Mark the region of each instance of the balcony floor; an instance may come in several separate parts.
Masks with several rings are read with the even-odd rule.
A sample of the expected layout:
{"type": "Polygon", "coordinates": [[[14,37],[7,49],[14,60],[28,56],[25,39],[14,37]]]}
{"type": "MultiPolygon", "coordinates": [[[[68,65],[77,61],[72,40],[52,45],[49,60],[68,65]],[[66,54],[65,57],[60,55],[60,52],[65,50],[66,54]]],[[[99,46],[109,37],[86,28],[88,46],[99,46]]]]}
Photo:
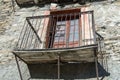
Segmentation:
{"type": "Polygon", "coordinates": [[[61,48],[57,49],[44,49],[40,50],[42,49],[38,50],[40,49],[36,50],[29,50],[17,51],[13,51],[14,54],[29,64],[44,63],[56,63],[58,59],[58,56],[60,56],[60,61],[63,62],[94,62],[94,53],[95,49],[96,49],[98,48],[94,45],[90,45],[90,46],[79,47],[75,48],[63,48],[59,49],[61,48]]]}

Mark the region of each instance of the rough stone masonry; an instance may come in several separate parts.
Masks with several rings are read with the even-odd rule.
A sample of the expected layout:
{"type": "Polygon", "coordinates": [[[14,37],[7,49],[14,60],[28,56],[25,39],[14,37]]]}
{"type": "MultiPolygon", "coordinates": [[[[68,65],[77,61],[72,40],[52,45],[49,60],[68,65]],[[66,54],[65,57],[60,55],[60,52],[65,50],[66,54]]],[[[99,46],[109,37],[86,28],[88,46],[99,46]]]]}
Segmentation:
{"type": "MultiPolygon", "coordinates": [[[[11,2],[9,1],[4,3],[4,5],[0,0],[0,80],[20,80],[17,68],[13,54],[11,52],[15,46],[17,42],[20,32],[21,29],[23,25],[26,16],[27,17],[33,15],[41,15],[45,12],[42,10],[48,10],[50,5],[46,5],[43,7],[38,7],[34,6],[29,8],[23,8],[21,9],[16,6],[15,5],[16,11],[17,12],[13,13],[12,12],[11,2]]],[[[105,51],[106,51],[105,55],[107,58],[107,65],[104,65],[104,67],[107,67],[108,71],[111,74],[102,79],[105,80],[120,80],[120,41],[120,2],[118,1],[112,2],[114,3],[103,1],[101,2],[97,2],[89,3],[89,6],[90,10],[94,10],[95,23],[97,32],[101,34],[105,39],[104,41],[105,43],[105,51]]],[[[69,5],[65,5],[64,9],[65,8],[81,6],[77,3],[69,5]]],[[[21,61],[23,73],[24,74],[27,72],[27,69],[23,66],[25,66],[21,61]]],[[[85,79],[88,80],[96,80],[96,78],[88,78],[90,79],[85,79]]],[[[29,76],[25,74],[24,77],[29,76]]],[[[61,8],[61,6],[58,6],[58,8],[61,8]]]]}

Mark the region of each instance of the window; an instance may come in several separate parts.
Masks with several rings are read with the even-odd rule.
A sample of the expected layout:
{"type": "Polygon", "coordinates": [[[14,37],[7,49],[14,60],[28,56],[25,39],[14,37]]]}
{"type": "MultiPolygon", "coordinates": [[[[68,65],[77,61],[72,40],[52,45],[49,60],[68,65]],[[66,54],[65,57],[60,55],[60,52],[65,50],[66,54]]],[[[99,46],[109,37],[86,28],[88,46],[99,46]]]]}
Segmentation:
{"type": "Polygon", "coordinates": [[[59,48],[74,47],[78,47],[79,39],[79,31],[80,27],[79,24],[80,14],[79,16],[80,9],[75,9],[66,11],[65,10],[61,11],[58,11],[54,12],[54,11],[50,14],[55,14],[57,15],[53,16],[52,17],[50,20],[51,23],[49,27],[50,29],[49,28],[48,33],[49,35],[47,39],[48,45],[46,45],[50,48],[59,48]]]}

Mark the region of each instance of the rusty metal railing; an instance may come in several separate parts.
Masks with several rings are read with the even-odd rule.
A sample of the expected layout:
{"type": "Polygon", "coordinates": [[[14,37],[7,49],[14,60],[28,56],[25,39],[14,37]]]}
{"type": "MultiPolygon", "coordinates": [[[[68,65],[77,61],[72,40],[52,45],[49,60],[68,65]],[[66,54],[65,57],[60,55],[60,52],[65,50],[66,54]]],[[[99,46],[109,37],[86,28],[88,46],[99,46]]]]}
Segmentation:
{"type": "Polygon", "coordinates": [[[72,48],[76,47],[87,46],[96,44],[96,35],[95,31],[94,20],[93,11],[87,11],[83,12],[75,13],[75,12],[67,14],[62,14],[56,15],[58,14],[51,15],[37,16],[27,17],[20,35],[16,49],[19,50],[23,50],[40,49],[50,49],[67,48],[72,48]]]}

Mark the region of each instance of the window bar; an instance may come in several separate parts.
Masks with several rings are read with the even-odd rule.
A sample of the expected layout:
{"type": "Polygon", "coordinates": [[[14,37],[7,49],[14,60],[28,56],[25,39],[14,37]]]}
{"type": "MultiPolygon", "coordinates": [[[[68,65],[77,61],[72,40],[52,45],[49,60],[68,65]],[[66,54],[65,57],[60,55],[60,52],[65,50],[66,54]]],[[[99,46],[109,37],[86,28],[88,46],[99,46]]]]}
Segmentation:
{"type": "MultiPolygon", "coordinates": [[[[64,43],[63,47],[65,47],[65,43],[67,42],[66,39],[66,35],[65,37],[66,33],[66,26],[65,24],[64,34],[63,45],[64,43]]],[[[66,22],[67,15],[66,13],[65,16],[65,20],[66,22]]],[[[66,43],[66,45],[67,45],[67,44],[66,43]]]]}
{"type": "MultiPolygon", "coordinates": [[[[30,29],[28,33],[25,45],[25,48],[27,48],[27,43],[29,48],[29,38],[32,31],[32,30],[33,29],[29,28],[30,29]]],[[[32,20],[32,25],[34,22],[34,20],[32,20]]],[[[33,40],[30,40],[30,44],[31,42],[33,40]]],[[[33,26],[36,27],[36,26],[37,25],[33,26]]]]}
{"type": "Polygon", "coordinates": [[[94,42],[96,45],[96,39],[95,28],[94,19],[94,15],[93,11],[91,12],[92,16],[92,29],[94,30],[92,30],[94,37],[94,42]]]}
{"type": "Polygon", "coordinates": [[[52,16],[50,16],[50,25],[49,23],[50,27],[49,25],[46,33],[46,45],[45,43],[46,48],[49,48],[50,36],[50,31],[52,24],[51,26],[52,20],[52,16]]]}
{"type": "Polygon", "coordinates": [[[33,49],[34,47],[35,38],[34,37],[35,35],[32,31],[31,33],[31,43],[29,45],[29,49],[33,49]]]}
{"type": "MultiPolygon", "coordinates": [[[[42,39],[42,34],[44,29],[45,22],[45,18],[42,19],[43,21],[42,25],[43,24],[42,28],[42,32],[40,32],[40,36],[37,36],[42,39]]],[[[38,44],[38,39],[36,39],[35,42],[34,48],[37,48],[39,43],[38,44]]],[[[41,46],[42,44],[42,40],[41,41],[41,46]]],[[[38,31],[39,31],[38,29],[37,33],[38,35],[38,31]]]]}
{"type": "Polygon", "coordinates": [[[36,47],[37,42],[37,38],[35,34],[34,35],[35,40],[33,48],[35,49],[36,47]]]}
{"type": "MultiPolygon", "coordinates": [[[[40,48],[42,43],[39,43],[39,41],[36,37],[36,48],[39,49],[40,48]]],[[[36,30],[37,30],[37,33],[39,36],[38,31],[40,30],[39,26],[40,27],[39,25],[36,30]]],[[[41,24],[41,19],[40,22],[38,25],[41,24]]],[[[39,37],[41,38],[40,35],[39,37]]],[[[42,40],[41,39],[41,41],[42,41],[42,40]]]]}
{"type": "MultiPolygon", "coordinates": [[[[59,44],[59,41],[61,37],[59,34],[58,45],[58,49],[60,45],[61,48],[61,40],[59,44]]],[[[63,16],[62,14],[60,17],[61,19],[60,23],[61,22],[60,24],[62,24],[62,21],[61,23],[63,16]]],[[[63,31],[59,29],[58,31],[61,31],[59,32],[61,35],[62,32],[63,31]]],[[[58,18],[57,19],[58,21],[58,18]]],[[[61,26],[60,25],[60,27],[61,27],[61,26]]]]}
{"type": "Polygon", "coordinates": [[[27,21],[30,26],[30,27],[33,31],[36,37],[38,38],[39,42],[39,43],[43,43],[42,42],[38,35],[36,31],[33,27],[29,20],[27,18],[27,21]]]}
{"type": "Polygon", "coordinates": [[[70,16],[70,19],[66,21],[68,22],[67,23],[69,26],[65,26],[67,27],[67,33],[66,31],[67,36],[66,34],[66,41],[67,39],[66,43],[67,41],[66,47],[69,47],[69,41],[70,35],[70,24],[71,16],[73,14],[69,14],[68,17],[70,16]]]}
{"type": "MultiPolygon", "coordinates": [[[[59,33],[60,30],[59,29],[57,30],[56,31],[57,27],[56,25],[55,33],[59,32],[58,33],[59,35],[57,36],[58,38],[57,47],[58,49],[60,45],[59,44],[60,34],[60,31],[59,33]]],[[[60,16],[60,21],[61,23],[62,20],[61,15],[60,15],[57,15],[57,22],[56,20],[56,24],[58,22],[58,18],[59,18],[58,16],[59,16],[60,16]]]]}
{"type": "Polygon", "coordinates": [[[22,47],[25,49],[25,47],[27,36],[30,29],[28,24],[27,28],[24,39],[22,47]]]}
{"type": "MultiPolygon", "coordinates": [[[[30,30],[29,30],[28,35],[26,36],[28,38],[26,39],[25,48],[26,48],[27,43],[29,39],[29,35],[32,34],[33,32],[32,32],[32,29],[30,28],[30,25],[29,25],[29,28],[30,30]]],[[[33,25],[34,21],[33,19],[31,24],[33,25]]],[[[32,41],[31,39],[30,41],[32,41]]],[[[28,43],[28,45],[30,44],[28,43]]],[[[34,26],[33,27],[34,27],[34,26]]],[[[31,38],[31,37],[30,37],[31,38]]],[[[28,47],[29,47],[29,46],[28,47]]]]}
{"type": "MultiPolygon", "coordinates": [[[[28,41],[28,48],[32,47],[33,37],[34,36],[34,32],[33,31],[32,28],[30,28],[32,31],[30,31],[30,35],[31,37],[30,37],[31,39],[30,39],[30,42],[28,41]],[[30,43],[30,44],[29,43],[30,43]]],[[[33,29],[34,27],[37,27],[33,25],[33,22],[34,20],[33,19],[31,24],[33,25],[33,29]]],[[[31,15],[34,16],[34,13],[31,15]]],[[[28,19],[29,21],[30,19],[28,19]]],[[[34,19],[34,18],[33,18],[34,19]]]]}
{"type": "Polygon", "coordinates": [[[49,43],[50,41],[49,46],[50,48],[54,47],[54,39],[53,41],[54,36],[55,28],[54,30],[55,26],[54,23],[55,25],[54,21],[55,22],[54,18],[56,17],[53,15],[52,16],[53,21],[52,19],[51,24],[51,25],[49,33],[50,31],[50,34],[48,34],[50,39],[49,43]]]}
{"type": "Polygon", "coordinates": [[[27,23],[23,36],[20,46],[20,49],[23,49],[23,46],[22,48],[25,37],[27,31],[28,23],[26,22],[27,23]]]}
{"type": "Polygon", "coordinates": [[[39,49],[39,41],[37,37],[37,40],[36,49],[39,49]]]}
{"type": "MultiPolygon", "coordinates": [[[[30,33],[30,29],[31,29],[29,24],[26,32],[25,39],[23,44],[23,48],[26,49],[26,46],[28,39],[30,33]]],[[[33,19],[32,22],[33,24],[33,19]]]]}
{"type": "MultiPolygon", "coordinates": [[[[35,26],[36,33],[37,31],[37,27],[38,19],[37,18],[34,28],[35,26]]],[[[33,40],[34,39],[36,40],[38,38],[34,38],[33,37],[34,35],[32,33],[31,40],[32,38],[31,43],[33,40]]],[[[34,49],[34,44],[33,47],[34,49]]],[[[35,45],[35,42],[34,43],[35,45]]],[[[31,46],[32,46],[32,45],[31,44],[31,46]]]]}
{"type": "MultiPolygon", "coordinates": [[[[89,32],[89,20],[88,20],[88,13],[86,13],[86,20],[85,21],[86,21],[86,25],[88,26],[86,28],[88,29],[89,32]]],[[[86,45],[88,45],[89,42],[89,38],[88,38],[89,36],[87,36],[87,38],[86,38],[86,45]]],[[[87,30],[85,29],[85,30],[87,30]]],[[[88,32],[86,31],[86,32],[88,32]]]]}
{"type": "Polygon", "coordinates": [[[88,14],[89,16],[88,15],[89,20],[89,24],[90,36],[90,44],[92,44],[92,40],[91,33],[92,29],[91,31],[91,23],[90,19],[91,21],[90,13],[88,14]]]}
{"type": "Polygon", "coordinates": [[[78,31],[79,35],[79,47],[82,43],[81,42],[82,38],[81,34],[82,36],[82,27],[81,18],[81,14],[79,14],[78,24],[79,28],[78,26],[79,33],[78,31]]]}
{"type": "MultiPolygon", "coordinates": [[[[38,27],[36,28],[37,32],[37,34],[40,29],[42,20],[40,18],[39,24],[38,22],[38,27]]],[[[37,43],[37,38],[35,38],[34,44],[33,48],[34,46],[34,49],[37,43]]]]}
{"type": "MultiPolygon", "coordinates": [[[[37,38],[34,38],[34,34],[35,33],[31,32],[31,43],[29,45],[30,47],[28,48],[33,47],[34,49],[34,45],[32,45],[32,43],[36,44],[34,42],[36,41],[32,41],[37,38]]],[[[36,27],[38,26],[36,26],[38,22],[38,18],[37,20],[34,27],[35,27],[35,31],[36,29],[36,27]]]]}
{"type": "Polygon", "coordinates": [[[33,38],[32,37],[33,33],[31,28],[30,33],[30,35],[28,40],[27,47],[29,50],[31,47],[32,42],[33,38]]]}
{"type": "Polygon", "coordinates": [[[53,23],[54,19],[53,21],[53,16],[51,16],[50,25],[49,29],[48,30],[48,34],[47,35],[49,36],[46,36],[50,39],[49,40],[47,43],[48,47],[46,48],[51,48],[51,42],[52,34],[51,36],[52,32],[51,31],[53,30],[51,30],[53,27],[53,23]]]}
{"type": "MultiPolygon", "coordinates": [[[[45,37],[42,35],[46,26],[46,16],[44,19],[42,31],[40,37],[42,40],[42,37],[45,37]]],[[[49,18],[48,16],[47,18],[49,18]]]]}
{"type": "Polygon", "coordinates": [[[83,29],[84,35],[83,33],[84,38],[83,36],[83,42],[84,44],[82,45],[85,45],[85,25],[86,27],[85,22],[85,13],[83,13],[83,24],[84,22],[83,27],[84,31],[83,29]]]}
{"type": "Polygon", "coordinates": [[[35,29],[37,29],[37,33],[38,32],[41,26],[42,19],[40,17],[40,20],[38,22],[38,27],[35,29]]]}
{"type": "Polygon", "coordinates": [[[80,40],[80,46],[83,46],[83,31],[84,33],[83,28],[84,23],[82,22],[83,14],[81,12],[80,17],[80,34],[81,40],[80,38],[81,42],[80,40]]]}
{"type": "MultiPolygon", "coordinates": [[[[76,20],[75,16],[76,18],[76,13],[73,14],[74,18],[74,21],[73,19],[74,23],[74,27],[73,36],[73,43],[72,47],[75,47],[74,39],[75,37],[75,29],[76,25],[75,24],[75,18],[76,20]]],[[[70,25],[70,27],[71,27],[71,26],[70,25]]]]}
{"type": "Polygon", "coordinates": [[[55,16],[53,14],[52,16],[53,19],[52,24],[52,30],[50,30],[50,33],[53,33],[51,35],[50,48],[54,47],[54,38],[53,40],[55,32],[55,26],[56,28],[55,23],[57,21],[54,20],[55,16]]]}
{"type": "MultiPolygon", "coordinates": [[[[35,34],[33,34],[33,39],[35,39],[33,43],[33,48],[35,49],[37,41],[37,36],[36,38],[35,34]]],[[[31,45],[32,45],[32,44],[31,43],[31,45]]]]}
{"type": "Polygon", "coordinates": [[[26,46],[29,39],[29,37],[31,30],[32,29],[28,28],[28,34],[26,36],[26,40],[24,44],[24,48],[27,49],[27,47],[26,46]]]}
{"type": "MultiPolygon", "coordinates": [[[[38,28],[40,27],[36,25],[39,25],[39,22],[37,18],[35,25],[35,29],[37,33],[39,38],[40,38],[38,33],[39,29],[38,28]]],[[[42,43],[39,43],[39,41],[37,37],[36,36],[35,41],[36,45],[35,43],[36,47],[37,48],[39,49],[39,45],[42,43]]],[[[40,19],[40,21],[41,21],[41,20],[40,19]]]]}
{"type": "Polygon", "coordinates": [[[21,39],[24,39],[22,38],[23,36],[22,35],[24,31],[26,23],[26,21],[25,21],[21,31],[20,34],[18,41],[18,43],[16,45],[19,50],[20,48],[21,39]]]}

